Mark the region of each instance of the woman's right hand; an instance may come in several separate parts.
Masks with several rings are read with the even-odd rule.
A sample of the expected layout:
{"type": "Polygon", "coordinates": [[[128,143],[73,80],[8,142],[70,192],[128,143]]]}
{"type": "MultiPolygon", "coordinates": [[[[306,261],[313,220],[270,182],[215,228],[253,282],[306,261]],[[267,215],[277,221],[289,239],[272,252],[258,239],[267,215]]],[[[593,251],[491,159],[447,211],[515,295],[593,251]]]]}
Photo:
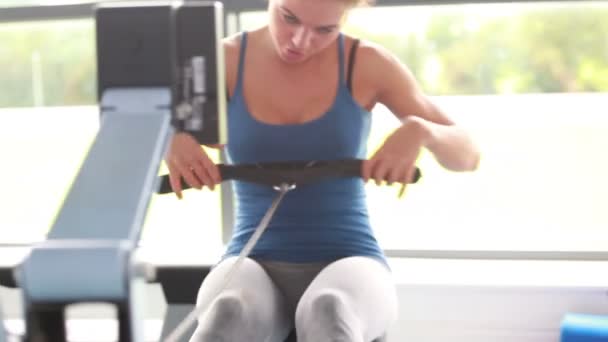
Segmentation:
{"type": "Polygon", "coordinates": [[[213,163],[204,150],[194,137],[187,133],[180,132],[175,134],[172,138],[165,160],[168,165],[170,182],[172,189],[180,200],[182,196],[181,178],[193,188],[201,189],[206,186],[213,190],[216,184],[222,183],[218,167],[213,163]]]}

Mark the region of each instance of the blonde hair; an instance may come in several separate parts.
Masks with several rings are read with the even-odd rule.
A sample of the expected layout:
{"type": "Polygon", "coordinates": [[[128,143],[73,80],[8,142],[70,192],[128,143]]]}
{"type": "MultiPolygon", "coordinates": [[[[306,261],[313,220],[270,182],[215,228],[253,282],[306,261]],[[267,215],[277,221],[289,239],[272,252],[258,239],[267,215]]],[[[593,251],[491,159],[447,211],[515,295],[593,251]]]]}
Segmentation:
{"type": "Polygon", "coordinates": [[[341,0],[348,4],[349,9],[350,8],[361,7],[370,6],[374,4],[374,0],[341,0]]]}
{"type": "MultiPolygon", "coordinates": [[[[375,0],[341,0],[343,1],[347,4],[349,8],[363,7],[368,6],[372,6],[375,2],[375,0]]],[[[269,0],[266,0],[266,2],[269,2],[269,0]]]]}

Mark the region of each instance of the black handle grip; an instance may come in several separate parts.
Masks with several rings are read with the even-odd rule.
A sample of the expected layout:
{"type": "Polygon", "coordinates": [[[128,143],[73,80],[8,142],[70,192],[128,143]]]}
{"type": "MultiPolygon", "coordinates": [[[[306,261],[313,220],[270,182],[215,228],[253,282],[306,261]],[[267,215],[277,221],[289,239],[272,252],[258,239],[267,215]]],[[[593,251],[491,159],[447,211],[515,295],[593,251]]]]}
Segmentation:
{"type": "MultiPolygon", "coordinates": [[[[222,164],[217,164],[222,181],[233,180],[237,180],[246,181],[271,186],[277,186],[283,183],[301,185],[321,180],[326,178],[349,177],[361,177],[361,171],[363,160],[357,159],[347,159],[343,160],[321,161],[270,162],[264,163],[232,165],[222,164]]],[[[165,194],[173,192],[170,183],[168,175],[162,175],[160,181],[159,194],[165,194]]],[[[416,167],[414,177],[410,183],[416,183],[421,177],[421,171],[416,167]]],[[[185,190],[192,187],[182,179],[181,181],[182,189],[185,190]]]]}

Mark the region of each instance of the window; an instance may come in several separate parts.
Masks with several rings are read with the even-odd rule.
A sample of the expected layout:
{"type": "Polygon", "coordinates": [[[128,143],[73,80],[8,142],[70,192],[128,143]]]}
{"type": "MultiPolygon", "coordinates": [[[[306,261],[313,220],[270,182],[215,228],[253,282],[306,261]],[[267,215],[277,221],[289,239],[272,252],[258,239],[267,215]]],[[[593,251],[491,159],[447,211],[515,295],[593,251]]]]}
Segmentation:
{"type": "Polygon", "coordinates": [[[82,1],[72,0],[74,1],[60,0],[0,0],[0,7],[16,7],[27,6],[50,5],[58,5],[71,4],[82,3],[82,1]]]}
{"type": "Polygon", "coordinates": [[[0,47],[0,67],[2,71],[0,86],[0,108],[56,106],[92,105],[96,103],[96,72],[94,22],[90,19],[73,20],[7,23],[0,25],[0,39],[3,43],[0,47]]]}
{"type": "MultiPolygon", "coordinates": [[[[76,19],[72,20],[8,23],[0,24],[0,111],[0,154],[4,157],[0,185],[4,194],[0,200],[1,211],[0,220],[0,244],[25,243],[42,240],[49,229],[92,142],[99,127],[96,93],[96,65],[94,23],[92,19],[76,19]]],[[[171,195],[153,197],[144,227],[142,239],[145,244],[162,244],[168,248],[191,243],[203,250],[221,246],[221,230],[220,189],[213,192],[188,190],[181,202],[171,195]]],[[[219,160],[217,151],[207,151],[212,158],[219,160]]],[[[162,165],[160,174],[168,173],[166,166],[162,165]]]]}
{"type": "MultiPolygon", "coordinates": [[[[482,148],[483,158],[479,171],[463,175],[441,169],[428,153],[423,153],[418,163],[424,175],[420,184],[409,186],[406,198],[397,201],[398,188],[368,185],[372,221],[381,244],[385,249],[469,250],[602,250],[608,241],[608,220],[601,207],[608,197],[607,164],[603,147],[608,145],[608,119],[604,109],[608,96],[608,2],[578,2],[544,3],[467,4],[424,6],[374,7],[352,11],[348,19],[346,33],[377,42],[393,51],[412,71],[426,92],[456,120],[469,129],[482,148]]],[[[11,227],[0,234],[0,243],[43,238],[97,129],[94,28],[92,19],[0,24],[0,80],[0,150],[6,161],[1,184],[5,190],[0,226],[11,227]]],[[[150,243],[210,241],[219,245],[221,216],[220,191],[188,192],[184,202],[169,196],[157,196],[152,201],[143,239],[150,243]]],[[[398,123],[382,105],[375,108],[373,127],[369,148],[371,154],[398,123]]],[[[249,29],[264,23],[265,12],[249,12],[240,15],[241,28],[249,29]]],[[[209,152],[218,161],[215,150],[209,152]]],[[[13,5],[5,1],[0,6],[13,5]]]]}
{"type": "MultiPolygon", "coordinates": [[[[389,250],[602,251],[608,243],[608,216],[604,214],[603,205],[608,199],[608,162],[604,150],[608,143],[608,114],[604,105],[608,100],[608,2],[467,4],[427,6],[377,7],[354,10],[349,16],[345,31],[349,34],[379,43],[393,51],[412,71],[425,91],[454,119],[468,129],[480,145],[483,153],[480,168],[474,173],[454,173],[442,169],[426,151],[417,162],[424,174],[421,183],[409,186],[404,200],[397,200],[398,187],[380,187],[368,184],[370,212],[377,236],[382,246],[389,250]]],[[[399,123],[382,105],[374,109],[373,126],[368,150],[371,154],[399,123]]],[[[242,29],[251,29],[263,23],[265,12],[253,12],[241,15],[242,29]]]]}

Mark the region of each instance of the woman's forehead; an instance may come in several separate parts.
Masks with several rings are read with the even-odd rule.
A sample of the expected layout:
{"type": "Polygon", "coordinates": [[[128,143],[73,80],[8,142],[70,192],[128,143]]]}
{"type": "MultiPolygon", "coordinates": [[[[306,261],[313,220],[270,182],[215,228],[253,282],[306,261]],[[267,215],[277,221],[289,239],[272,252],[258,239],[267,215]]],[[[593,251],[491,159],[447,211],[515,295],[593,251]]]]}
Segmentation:
{"type": "Polygon", "coordinates": [[[318,26],[338,25],[347,8],[346,3],[340,0],[272,0],[278,8],[296,17],[303,23],[318,26]]]}

